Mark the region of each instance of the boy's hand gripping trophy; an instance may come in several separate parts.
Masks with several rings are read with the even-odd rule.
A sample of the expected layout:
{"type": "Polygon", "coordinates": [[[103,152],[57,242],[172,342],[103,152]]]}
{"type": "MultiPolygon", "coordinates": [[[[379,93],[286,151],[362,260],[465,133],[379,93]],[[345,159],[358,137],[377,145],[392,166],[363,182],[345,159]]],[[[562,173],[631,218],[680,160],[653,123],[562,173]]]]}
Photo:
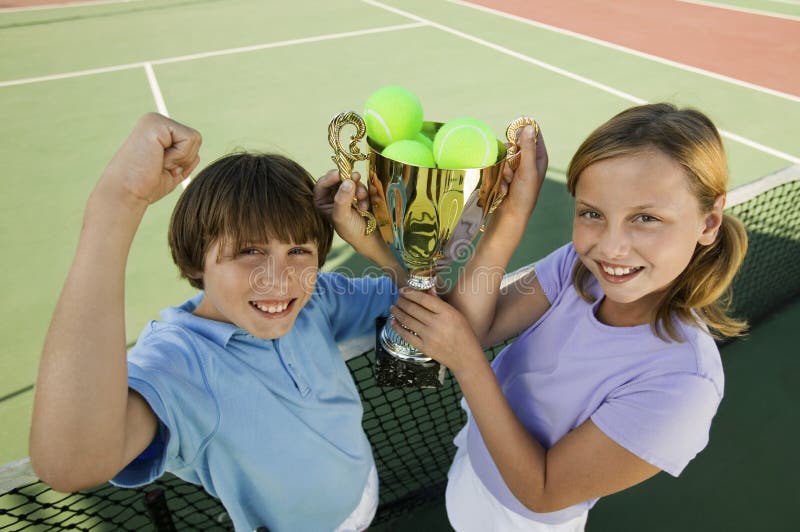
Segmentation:
{"type": "MultiPolygon", "coordinates": [[[[371,211],[363,211],[354,204],[354,208],[366,219],[365,233],[370,234],[377,228],[400,262],[409,272],[408,287],[425,291],[435,287],[437,273],[442,274],[453,261],[467,259],[474,236],[484,229],[487,218],[502,202],[504,194],[501,190],[502,175],[507,165],[513,170],[518,166],[520,158],[517,131],[531,124],[538,135],[538,124],[528,117],[521,117],[513,121],[506,130],[507,146],[498,141],[499,159],[489,167],[464,169],[426,168],[389,159],[381,154],[381,148],[368,138],[366,155],[359,150],[358,144],[366,135],[366,126],[362,117],[352,110],[335,116],[329,125],[329,140],[341,180],[350,179],[354,163],[366,159],[371,211]],[[355,127],[355,131],[346,147],[341,141],[341,130],[347,126],[355,127]]],[[[380,320],[376,345],[376,380],[382,386],[421,387],[440,387],[443,383],[445,368],[404,341],[384,320],[380,320]]],[[[425,122],[423,126],[434,132],[441,127],[441,123],[425,122]]]]}
{"type": "MultiPolygon", "coordinates": [[[[341,181],[351,179],[353,167],[356,162],[366,159],[367,155],[361,152],[357,145],[366,133],[366,126],[362,118],[354,112],[350,111],[336,116],[329,124],[329,142],[335,152],[331,158],[338,170],[341,181]],[[347,151],[342,147],[340,135],[342,128],[346,125],[353,125],[357,128],[356,133],[352,136],[347,151]]],[[[376,220],[372,213],[362,210],[358,206],[358,200],[353,198],[353,207],[365,220],[366,224],[365,231],[366,236],[372,234],[376,228],[376,220]]]]}

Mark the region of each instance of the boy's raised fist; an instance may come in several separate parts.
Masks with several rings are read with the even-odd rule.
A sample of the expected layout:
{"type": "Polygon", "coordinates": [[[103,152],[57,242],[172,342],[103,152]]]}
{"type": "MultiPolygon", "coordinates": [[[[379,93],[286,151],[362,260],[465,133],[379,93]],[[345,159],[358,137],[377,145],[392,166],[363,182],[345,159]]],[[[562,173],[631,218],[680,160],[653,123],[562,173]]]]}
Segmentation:
{"type": "Polygon", "coordinates": [[[148,113],[139,119],[131,133],[114,156],[104,172],[104,179],[113,181],[117,186],[121,186],[124,193],[130,195],[133,199],[151,204],[160,199],[170,192],[186,177],[192,172],[199,162],[199,149],[203,139],[199,132],[189,127],[156,113],[148,113]]]}

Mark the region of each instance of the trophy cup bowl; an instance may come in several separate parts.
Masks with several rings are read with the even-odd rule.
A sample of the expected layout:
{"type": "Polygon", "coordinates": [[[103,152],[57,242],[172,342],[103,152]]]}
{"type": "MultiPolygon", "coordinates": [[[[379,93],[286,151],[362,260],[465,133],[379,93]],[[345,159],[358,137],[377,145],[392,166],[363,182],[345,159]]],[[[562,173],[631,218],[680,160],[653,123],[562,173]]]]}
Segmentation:
{"type": "MultiPolygon", "coordinates": [[[[436,285],[436,274],[456,259],[464,259],[476,234],[484,228],[488,217],[502,202],[501,183],[506,164],[515,170],[520,157],[517,141],[517,131],[530,124],[538,135],[538,124],[528,117],[520,117],[510,123],[506,131],[507,145],[498,140],[498,160],[492,165],[481,168],[460,169],[426,168],[389,159],[381,155],[381,148],[367,137],[367,153],[362,153],[357,146],[367,133],[364,121],[356,112],[350,111],[336,116],[329,125],[329,141],[334,151],[333,159],[337,166],[342,180],[350,179],[354,162],[366,159],[370,205],[369,211],[363,211],[354,206],[367,221],[367,235],[377,228],[399,261],[409,271],[408,286],[417,290],[427,291],[436,285]],[[341,143],[341,130],[349,125],[356,129],[347,146],[341,143]]],[[[404,341],[386,322],[379,329],[376,345],[377,384],[388,386],[437,387],[443,384],[444,368],[424,353],[404,341]]],[[[424,122],[423,130],[435,132],[444,124],[437,122],[424,122]]]]}

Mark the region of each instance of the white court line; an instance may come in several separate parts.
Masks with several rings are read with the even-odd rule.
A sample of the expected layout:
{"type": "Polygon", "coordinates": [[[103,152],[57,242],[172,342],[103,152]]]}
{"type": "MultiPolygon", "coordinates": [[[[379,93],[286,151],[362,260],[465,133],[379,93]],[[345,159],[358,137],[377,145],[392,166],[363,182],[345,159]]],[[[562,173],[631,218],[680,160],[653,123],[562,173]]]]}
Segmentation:
{"type": "Polygon", "coordinates": [[[641,104],[647,102],[632,95],[609,86],[536,59],[449,27],[437,23],[410,13],[381,3],[373,0],[362,0],[362,2],[375,6],[418,21],[425,25],[433,27],[479,44],[553,72],[591,86],[620,97],[641,104]]]}
{"type": "Polygon", "coordinates": [[[169,115],[162,93],[151,64],[145,62],[144,67],[148,80],[149,84],[158,112],[164,116],[169,117],[169,115]]]}
{"type": "MultiPolygon", "coordinates": [[[[153,70],[153,66],[149,63],[144,63],[144,70],[147,74],[147,81],[150,85],[150,90],[153,94],[153,99],[156,103],[156,109],[163,115],[169,118],[169,111],[167,111],[167,105],[164,101],[164,96],[161,92],[161,87],[159,87],[158,82],[156,78],[156,74],[153,70]]],[[[186,188],[192,179],[191,177],[186,177],[181,183],[181,187],[186,188]]]]}
{"type": "Polygon", "coordinates": [[[408,24],[387,26],[362,30],[295,39],[213,51],[125,64],[43,76],[4,81],[0,81],[0,87],[12,86],[106,73],[143,67],[148,63],[155,65],[175,63],[212,57],[244,53],[267,49],[360,36],[415,28],[425,25],[421,23],[410,23],[408,24]]]}
{"type": "Polygon", "coordinates": [[[469,2],[461,0],[446,0],[451,3],[485,12],[565,35],[620,51],[680,69],[709,77],[746,88],[800,103],[800,96],[794,95],[734,78],[660,57],[606,41],[557,27],[469,2]]]}
{"type": "Polygon", "coordinates": [[[44,76],[4,81],[0,81],[0,87],[12,86],[71,78],[133,69],[143,67],[146,62],[128,63],[127,64],[83,70],[44,76]]]}
{"type": "Polygon", "coordinates": [[[697,0],[675,0],[680,2],[734,11],[758,15],[795,21],[800,21],[800,17],[796,16],[761,10],[713,2],[697,0]]]}
{"type": "Polygon", "coordinates": [[[80,7],[102,5],[108,4],[127,3],[139,1],[142,0],[99,0],[97,1],[75,2],[62,4],[16,7],[0,8],[0,14],[12,12],[16,12],[35,11],[56,9],[63,8],[80,7]]]}
{"type": "MultiPolygon", "coordinates": [[[[599,89],[639,105],[647,103],[647,101],[609,86],[544,62],[504,47],[454,29],[391,6],[386,5],[374,0],[362,0],[362,2],[417,21],[476,43],[558,74],[599,89]]],[[[720,135],[755,149],[796,164],[800,164],[800,158],[764,145],[728,131],[719,129],[720,135]]]]}
{"type": "MultiPolygon", "coordinates": [[[[168,117],[170,116],[168,111],[154,71],[150,63],[145,63],[144,67],[152,94],[156,105],[157,111],[164,116],[168,117]]],[[[181,183],[182,188],[185,189],[188,185],[192,177],[186,177],[181,183]]]]}

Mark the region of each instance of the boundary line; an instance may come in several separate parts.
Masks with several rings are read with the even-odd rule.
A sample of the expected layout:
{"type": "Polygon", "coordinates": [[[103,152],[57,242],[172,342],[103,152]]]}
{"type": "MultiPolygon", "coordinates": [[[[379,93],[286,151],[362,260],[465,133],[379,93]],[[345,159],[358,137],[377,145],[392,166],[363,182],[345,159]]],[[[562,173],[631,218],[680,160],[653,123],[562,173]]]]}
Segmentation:
{"type": "Polygon", "coordinates": [[[39,5],[20,7],[14,7],[0,8],[0,14],[15,12],[38,11],[65,8],[97,6],[111,4],[121,4],[140,1],[142,0],[98,0],[96,1],[91,1],[73,2],[62,4],[39,5]]]}
{"type": "MultiPolygon", "coordinates": [[[[156,106],[158,113],[169,118],[170,116],[168,111],[159,85],[151,63],[144,63],[144,69],[146,73],[148,81],[156,106]]],[[[191,177],[186,177],[180,184],[184,190],[188,185],[190,183],[191,177]]]]}
{"type": "Polygon", "coordinates": [[[149,84],[158,112],[166,117],[170,116],[167,109],[162,93],[153,69],[151,63],[144,63],[144,69],[146,73],[149,84]]]}
{"type": "MultiPolygon", "coordinates": [[[[649,102],[638,97],[596,81],[555,66],[496,44],[424,18],[388,5],[383,4],[375,0],[362,0],[362,2],[420,22],[427,25],[476,43],[558,74],[591,86],[639,105],[649,102]]],[[[718,129],[721,136],[776,157],[800,165],[800,158],[780,151],[726,130],[718,129]]]]}
{"type": "Polygon", "coordinates": [[[157,65],[174,63],[227,55],[257,51],[266,49],[333,40],[366,35],[417,28],[425,25],[422,23],[411,23],[399,25],[387,26],[347,32],[322,35],[233,48],[219,50],[131,63],[42,76],[12,80],[0,81],[0,87],[12,86],[78,77],[132,69],[144,67],[146,64],[157,65]]]}
{"type": "Polygon", "coordinates": [[[800,17],[792,15],[784,14],[744,7],[701,0],[675,0],[684,3],[691,4],[745,13],[776,18],[793,21],[800,21],[800,17]]]}
{"type": "Polygon", "coordinates": [[[640,104],[648,103],[646,101],[635,96],[602,83],[531,57],[447,26],[429,20],[391,6],[386,5],[374,0],[361,0],[363,2],[420,22],[424,25],[430,26],[443,31],[492,49],[502,53],[537,66],[541,68],[594,87],[627,100],[640,104]]]}
{"type": "Polygon", "coordinates": [[[589,36],[515,15],[480,5],[475,4],[462,0],[445,0],[451,3],[489,13],[536,27],[541,28],[620,51],[690,72],[710,77],[722,81],[767,94],[800,103],[800,96],[787,93],[728,76],[678,62],[589,36]]]}

